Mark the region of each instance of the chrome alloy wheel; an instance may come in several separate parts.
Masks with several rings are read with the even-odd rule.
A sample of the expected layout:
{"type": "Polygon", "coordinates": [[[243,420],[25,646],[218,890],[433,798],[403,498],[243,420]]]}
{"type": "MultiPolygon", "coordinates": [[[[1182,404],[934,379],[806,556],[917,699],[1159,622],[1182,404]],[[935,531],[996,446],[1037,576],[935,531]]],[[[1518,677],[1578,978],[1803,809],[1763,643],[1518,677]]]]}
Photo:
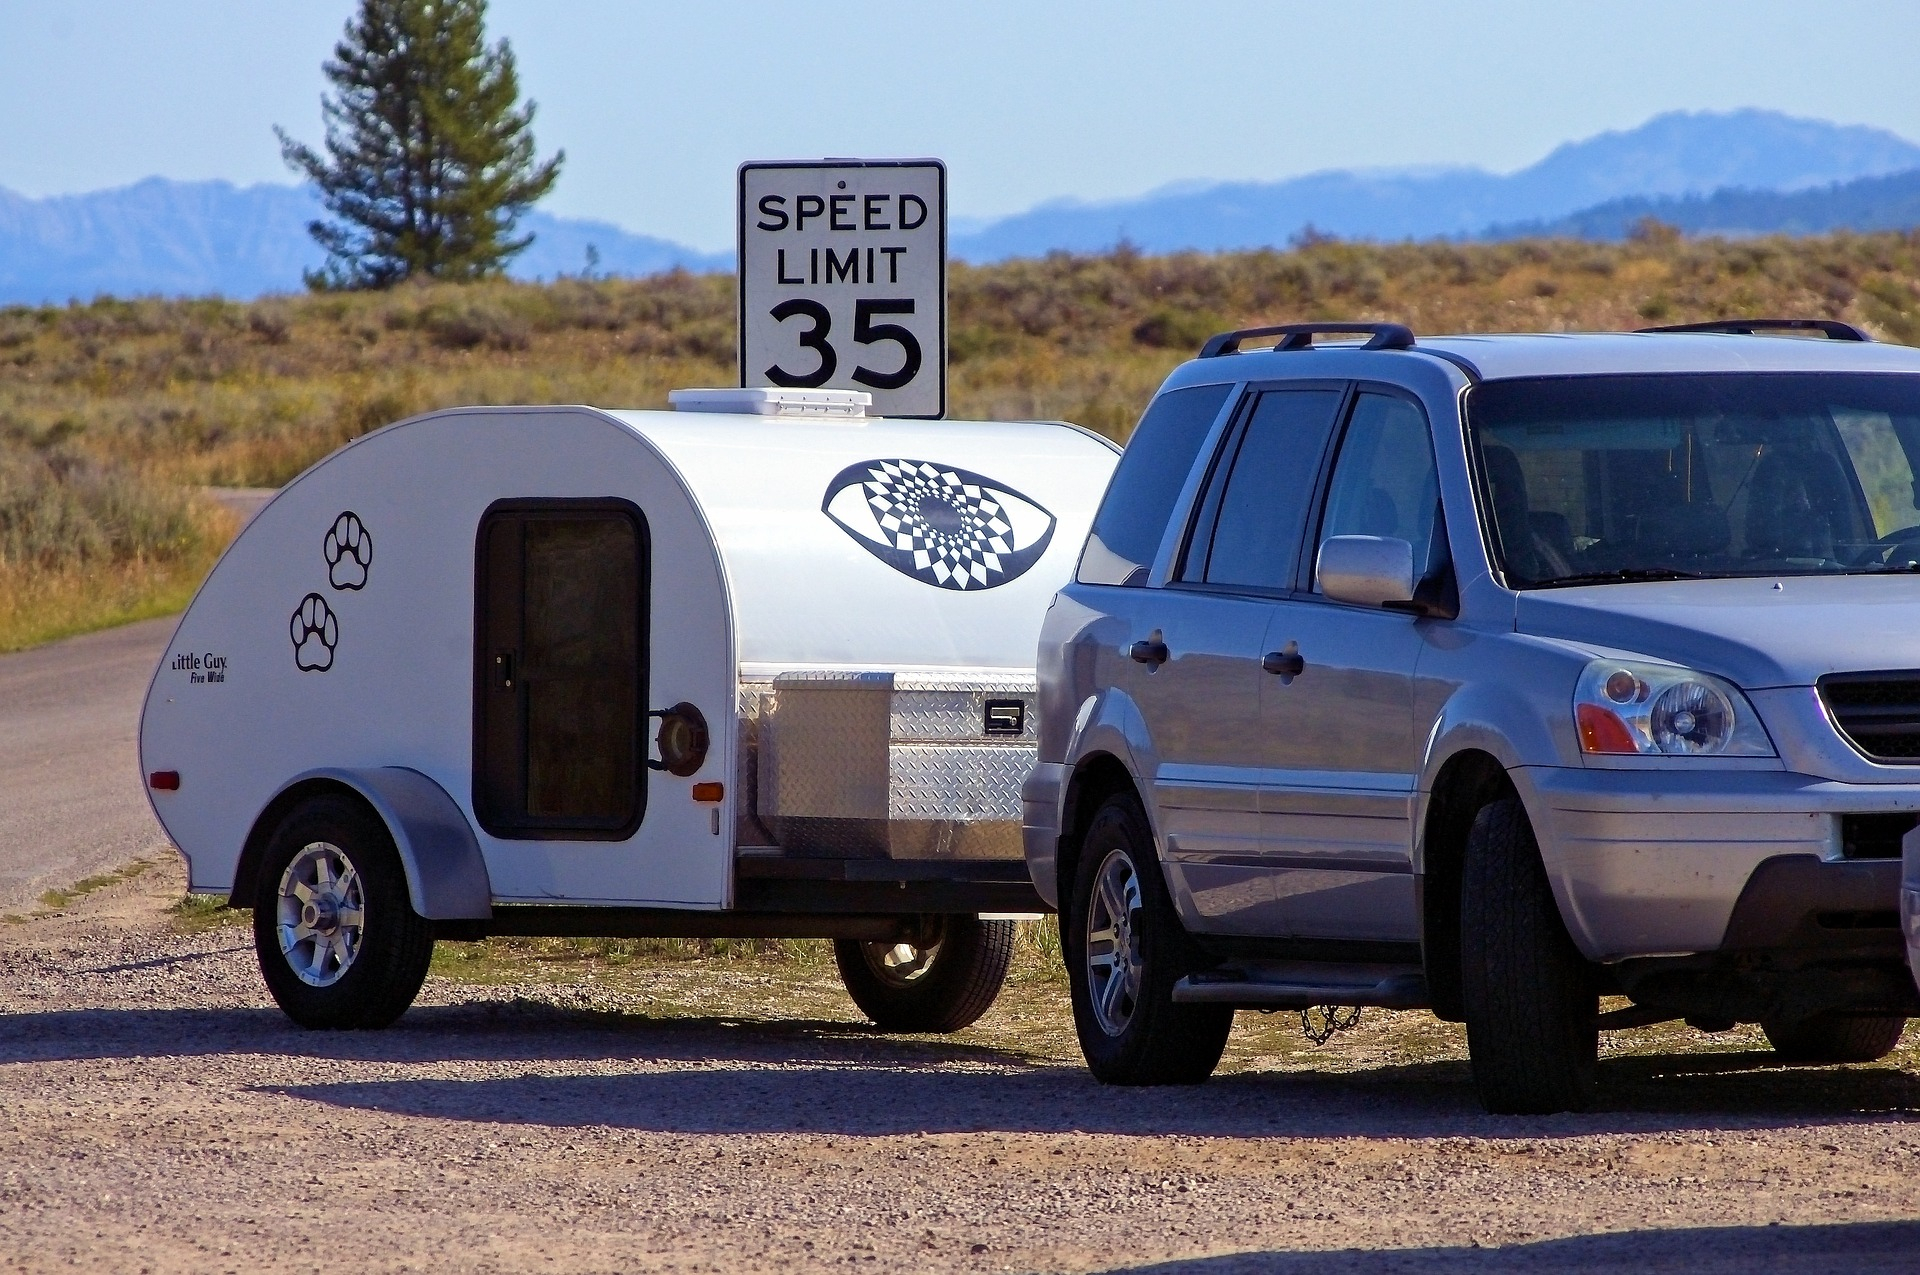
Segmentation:
{"type": "Polygon", "coordinates": [[[329,842],[312,842],[296,854],[281,877],[278,889],[277,930],[280,949],[294,973],[306,984],[317,987],[331,986],[348,972],[361,950],[364,932],[364,893],[361,878],[344,852],[329,842]]]}
{"type": "Polygon", "coordinates": [[[864,942],[861,946],[867,965],[882,982],[890,986],[903,988],[914,984],[928,973],[938,955],[941,937],[937,934],[931,943],[921,946],[905,943],[864,942]]]}
{"type": "Polygon", "coordinates": [[[1089,902],[1086,926],[1085,954],[1089,999],[1096,1020],[1109,1038],[1123,1035],[1136,1009],[1143,981],[1143,972],[1137,924],[1142,905],[1141,890],[1137,870],[1126,850],[1114,849],[1100,865],[1089,902]]]}

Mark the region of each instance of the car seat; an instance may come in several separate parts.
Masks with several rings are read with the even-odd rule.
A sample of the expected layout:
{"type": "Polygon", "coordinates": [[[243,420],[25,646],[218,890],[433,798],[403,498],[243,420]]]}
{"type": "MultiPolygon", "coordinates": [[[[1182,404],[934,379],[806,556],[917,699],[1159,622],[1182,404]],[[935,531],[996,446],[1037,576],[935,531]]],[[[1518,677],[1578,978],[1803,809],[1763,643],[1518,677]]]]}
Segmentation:
{"type": "Polygon", "coordinates": [[[1847,530],[1844,481],[1831,457],[1809,448],[1775,448],[1762,457],[1755,466],[1746,512],[1746,549],[1755,558],[1830,558],[1847,530]]]}
{"type": "Polygon", "coordinates": [[[1513,449],[1494,444],[1483,447],[1485,473],[1497,530],[1508,568],[1517,576],[1526,581],[1549,579],[1574,573],[1569,558],[1533,525],[1524,469],[1513,449]]]}

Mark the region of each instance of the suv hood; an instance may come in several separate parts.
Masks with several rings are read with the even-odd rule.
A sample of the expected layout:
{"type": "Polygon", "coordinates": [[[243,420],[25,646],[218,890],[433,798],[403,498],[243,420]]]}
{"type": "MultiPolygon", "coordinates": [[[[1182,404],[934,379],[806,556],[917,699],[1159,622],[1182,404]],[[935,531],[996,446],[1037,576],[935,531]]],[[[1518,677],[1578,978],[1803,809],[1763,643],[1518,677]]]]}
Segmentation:
{"type": "Polygon", "coordinates": [[[1746,689],[1811,685],[1820,675],[1834,671],[1920,669],[1920,575],[1892,574],[1628,583],[1523,591],[1518,596],[1514,621],[1517,632],[1640,654],[1717,674],[1746,689]]]}

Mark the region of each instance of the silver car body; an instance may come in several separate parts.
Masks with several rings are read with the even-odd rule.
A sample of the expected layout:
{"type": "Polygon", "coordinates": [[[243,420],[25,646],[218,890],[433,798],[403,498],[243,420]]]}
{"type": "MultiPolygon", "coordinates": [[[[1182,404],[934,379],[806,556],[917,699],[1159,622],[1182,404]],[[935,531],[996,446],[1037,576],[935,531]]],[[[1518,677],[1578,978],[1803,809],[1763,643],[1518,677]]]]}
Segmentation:
{"type": "Polygon", "coordinates": [[[1680,580],[1516,591],[1501,584],[1477,509],[1463,419],[1464,392],[1481,379],[1661,372],[1920,372],[1920,350],[1878,344],[1727,335],[1423,336],[1413,349],[1312,348],[1196,359],[1175,370],[1161,390],[1232,383],[1142,587],[1070,583],[1053,600],[1039,650],[1040,762],[1024,789],[1024,847],[1035,886],[1055,906],[1070,891],[1078,789],[1097,767],[1114,782],[1121,771],[1143,801],[1176,907],[1195,935],[1288,940],[1313,957],[1423,955],[1435,979],[1435,878],[1458,868],[1436,862],[1437,811],[1463,758],[1497,762],[1532,819],[1561,914],[1575,943],[1591,961],[1659,974],[1716,952],[1793,948],[1798,929],[1840,915],[1872,930],[1870,951],[1898,950],[1899,861],[1847,861],[1842,850],[1841,816],[1920,811],[1920,767],[1874,763],[1839,734],[1814,688],[1822,673],[1920,668],[1920,575],[1680,580]],[[1371,383],[1417,399],[1430,425],[1458,598],[1457,618],[1429,618],[1314,599],[1235,596],[1168,585],[1209,458],[1248,386],[1304,381],[1371,383]],[[1582,753],[1571,708],[1577,679],[1599,657],[1677,664],[1724,678],[1747,693],[1776,749],[1773,758],[1603,757],[1582,753]],[[1298,651],[1308,671],[1285,679],[1261,671],[1261,652],[1298,651]],[[1172,656],[1156,668],[1129,658],[1130,645],[1152,636],[1172,656]]]}

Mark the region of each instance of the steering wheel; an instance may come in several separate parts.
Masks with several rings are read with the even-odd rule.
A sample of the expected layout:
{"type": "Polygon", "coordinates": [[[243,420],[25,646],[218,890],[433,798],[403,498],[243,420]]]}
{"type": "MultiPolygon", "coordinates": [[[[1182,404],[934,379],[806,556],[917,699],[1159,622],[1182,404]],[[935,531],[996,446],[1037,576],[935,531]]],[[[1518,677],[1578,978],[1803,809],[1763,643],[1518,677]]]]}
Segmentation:
{"type": "Polygon", "coordinates": [[[1854,565],[1864,565],[1871,561],[1885,563],[1894,557],[1893,551],[1908,545],[1914,546],[1910,560],[1920,561],[1920,523],[1895,530],[1879,537],[1862,548],[1854,560],[1854,565]]]}

